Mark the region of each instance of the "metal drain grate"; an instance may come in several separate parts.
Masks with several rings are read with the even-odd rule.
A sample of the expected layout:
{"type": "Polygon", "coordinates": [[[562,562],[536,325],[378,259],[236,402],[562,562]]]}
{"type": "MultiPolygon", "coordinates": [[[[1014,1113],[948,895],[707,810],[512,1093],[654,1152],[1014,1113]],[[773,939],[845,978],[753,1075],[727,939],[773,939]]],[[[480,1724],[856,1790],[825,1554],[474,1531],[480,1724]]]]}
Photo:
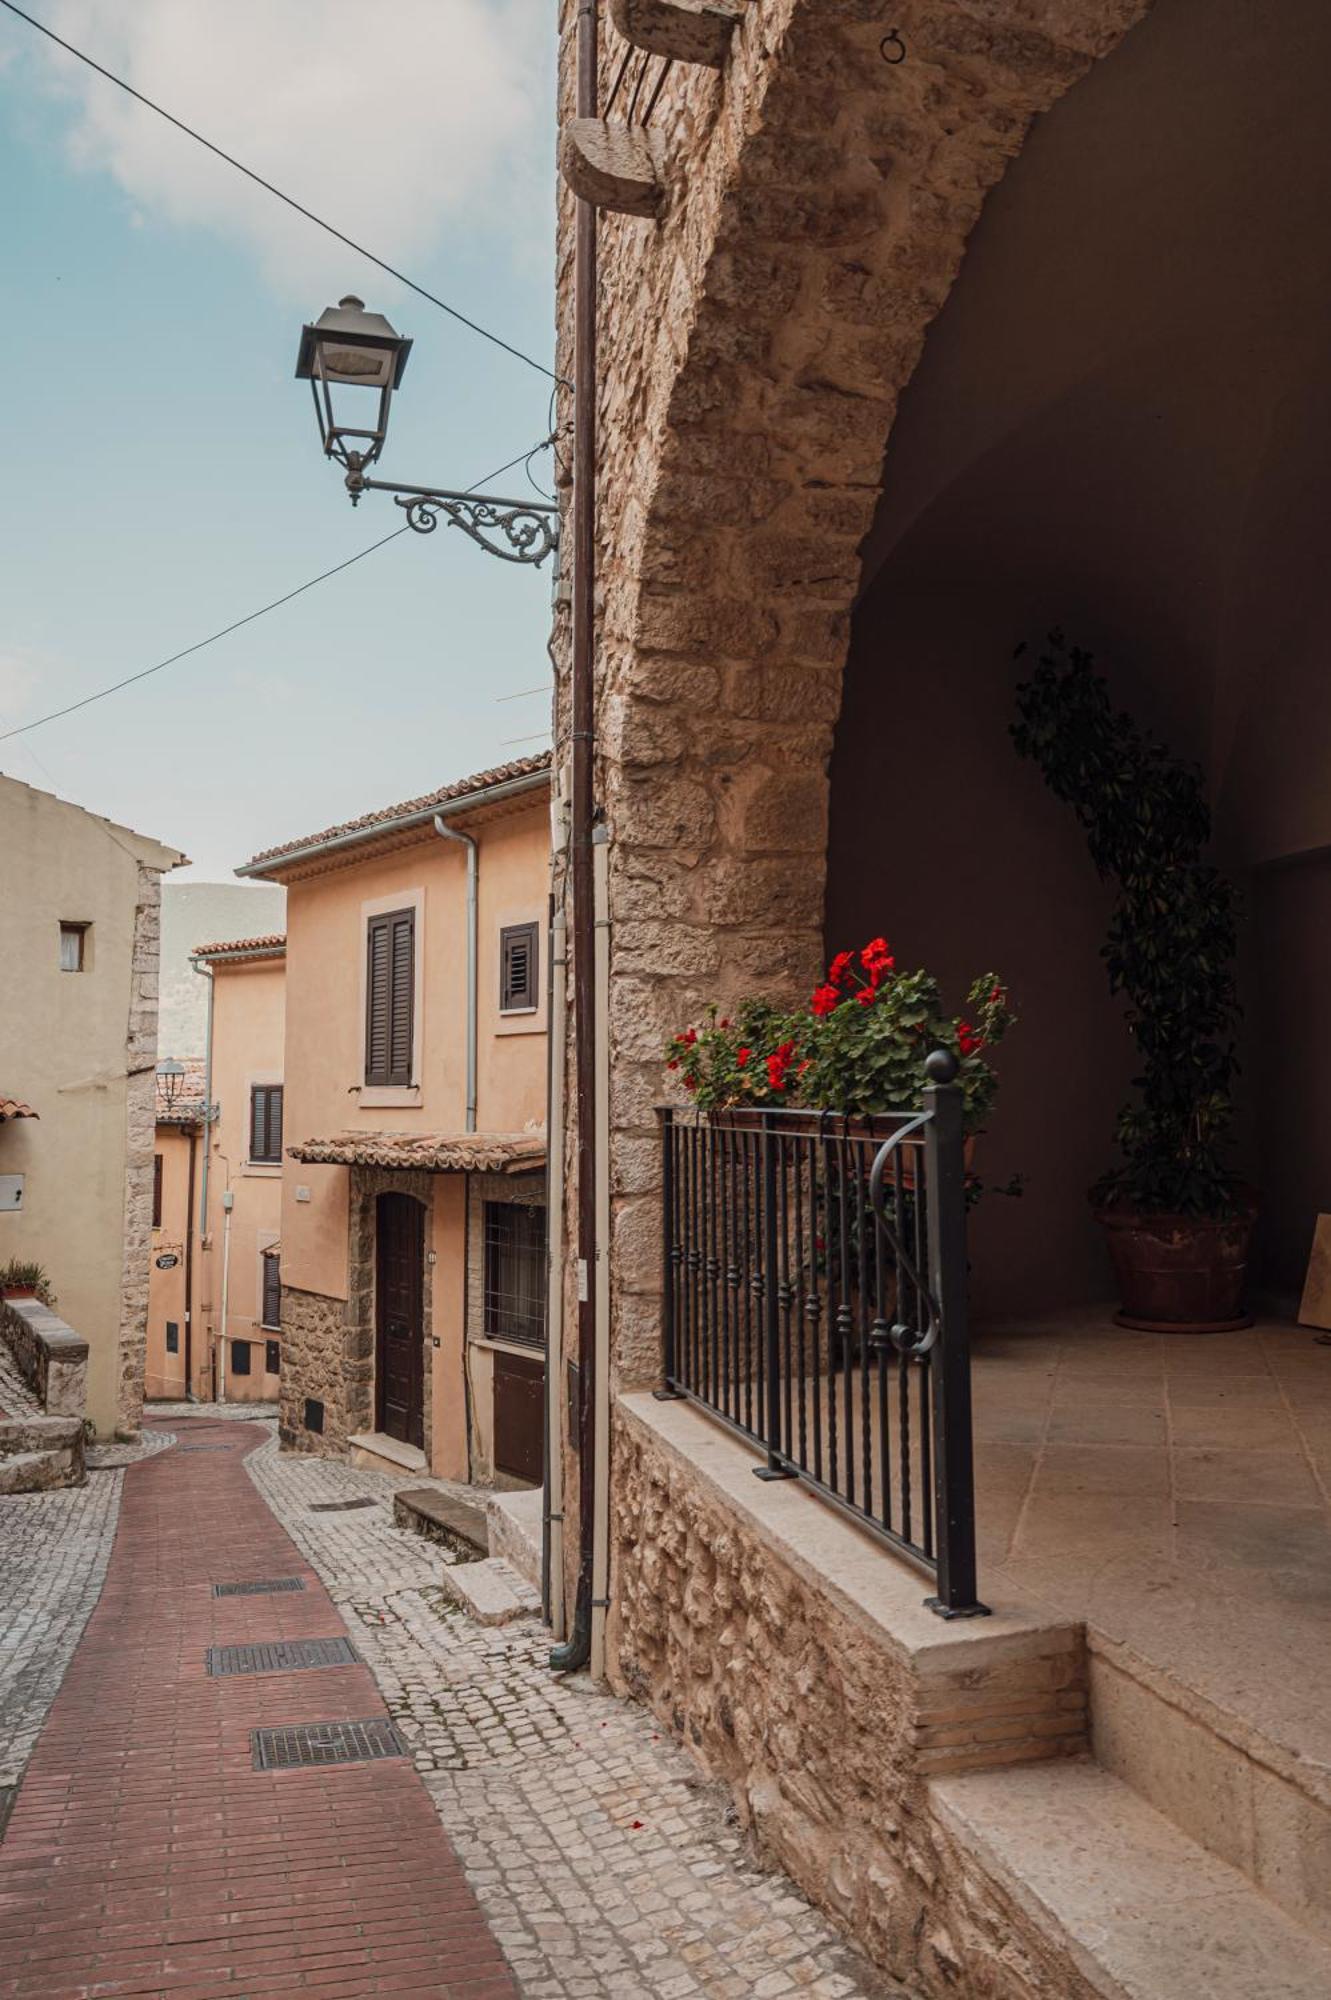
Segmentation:
{"type": "Polygon", "coordinates": [[[386,1718],[357,1722],[328,1722],[255,1730],[251,1732],[252,1757],[254,1769],[280,1769],[303,1768],[381,1759],[409,1755],[407,1748],[393,1723],[386,1718]]]}
{"type": "Polygon", "coordinates": [[[207,1648],[206,1667],[210,1676],[225,1676],[297,1671],[360,1662],[348,1639],[338,1638],[263,1642],[207,1648]]]}
{"type": "Polygon", "coordinates": [[[310,1504],[309,1511],[318,1512],[332,1512],[356,1510],[375,1506],[380,1503],[372,1496],[362,1496],[351,1499],[310,1504]]]}
{"type": "Polygon", "coordinates": [[[304,1580],[297,1577],[286,1577],[213,1583],[213,1595],[217,1598],[235,1596],[262,1595],[303,1591],[305,1587],[304,1580]]]}
{"type": "Polygon", "coordinates": [[[17,1799],[19,1787],[17,1783],[0,1785],[0,1840],[2,1840],[10,1817],[17,1799]]]}
{"type": "Polygon", "coordinates": [[[209,1453],[230,1452],[236,1449],[230,1443],[188,1443],[177,1445],[177,1451],[184,1453],[209,1453]]]}

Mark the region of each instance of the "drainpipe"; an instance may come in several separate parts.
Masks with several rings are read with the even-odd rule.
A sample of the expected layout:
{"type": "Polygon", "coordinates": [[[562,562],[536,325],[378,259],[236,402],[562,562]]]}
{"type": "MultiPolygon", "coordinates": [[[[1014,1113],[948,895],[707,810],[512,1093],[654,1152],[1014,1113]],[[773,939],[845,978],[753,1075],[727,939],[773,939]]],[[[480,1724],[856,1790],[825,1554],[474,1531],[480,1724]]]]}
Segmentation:
{"type": "Polygon", "coordinates": [[[229,1269],[232,1215],[234,1200],[234,1193],[228,1187],[223,1191],[224,1228],[217,1380],[218,1384],[218,1401],[223,1405],[226,1401],[226,1352],[228,1316],[229,1269]]]}
{"type": "Polygon", "coordinates": [[[465,1131],[472,1134],[477,1128],[477,1105],[478,929],[478,843],[472,835],[448,825],[440,813],[433,816],[434,831],[442,838],[463,845],[467,851],[466,923],[467,927],[467,1014],[465,1131]]]}
{"type": "Polygon", "coordinates": [[[597,1257],[594,1275],[595,1319],[595,1405],[592,1579],[591,1673],[596,1680],[605,1678],[605,1631],[609,1594],[610,1375],[609,1360],[610,1295],[609,1060],[609,831],[603,823],[595,829],[593,856],[595,930],[594,944],[596,1084],[595,1129],[595,1194],[597,1257]]]}
{"type": "Polygon", "coordinates": [[[560,1422],[563,1349],[564,1245],[563,1217],[565,1194],[564,1153],[565,1141],[564,1088],[567,1018],[567,927],[563,908],[557,905],[552,910],[548,1015],[549,1080],[547,1120],[547,1214],[550,1229],[548,1275],[543,1548],[543,1611],[557,1640],[566,1635],[563,1561],[563,1469],[560,1422]]]}
{"type": "Polygon", "coordinates": [[[184,1374],[185,1380],[184,1401],[193,1400],[192,1375],[193,1292],[194,1200],[198,1143],[198,1131],[191,1127],[189,1133],[189,1146],[185,1248],[184,1374]]]}
{"type": "MultiPolygon", "coordinates": [[[[576,1238],[578,1383],[579,1555],[572,1629],[566,1642],[552,1651],[549,1664],[559,1672],[584,1667],[591,1655],[596,1427],[596,1300],[591,1278],[596,1266],[596,1063],[594,1009],[595,920],[593,899],[594,763],[595,412],[596,372],[597,215],[594,206],[579,198],[576,205],[574,259],[574,437],[571,688],[571,876],[572,880],[575,1095],[577,1130],[577,1229],[576,1238]]],[[[596,117],[598,29],[596,0],[578,0],[576,58],[576,109],[578,117],[596,117]]]]}

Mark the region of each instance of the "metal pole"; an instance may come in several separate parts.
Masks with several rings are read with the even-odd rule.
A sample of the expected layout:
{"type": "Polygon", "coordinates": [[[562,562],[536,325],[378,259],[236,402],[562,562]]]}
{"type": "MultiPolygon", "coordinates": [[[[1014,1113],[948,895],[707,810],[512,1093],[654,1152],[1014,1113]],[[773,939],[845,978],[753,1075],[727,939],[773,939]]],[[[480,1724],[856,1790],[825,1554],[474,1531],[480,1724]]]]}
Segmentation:
{"type": "MultiPolygon", "coordinates": [[[[595,820],[594,765],[596,369],[597,217],[593,204],[578,199],[575,219],[573,535],[571,682],[571,857],[577,1201],[576,1225],[578,1498],[579,1556],[571,1637],[549,1657],[558,1672],[584,1667],[591,1653],[592,1580],[595,1506],[596,1194],[595,1156],[596,1062],[594,1025],[595,941],[593,838],[595,820]]],[[[597,0],[578,0],[575,104],[579,118],[597,115],[597,0]]]]}
{"type": "Polygon", "coordinates": [[[768,1458],[766,1466],[753,1469],[758,1479],[777,1480],[796,1476],[782,1461],[779,1450],[782,1433],[782,1387],[780,1341],[780,1305],[778,1283],[777,1198],[777,1136],[768,1117],[764,1115],[761,1139],[762,1181],[761,1223],[762,1230],[764,1339],[766,1380],[766,1439],[768,1458]]]}
{"type": "Polygon", "coordinates": [[[939,1049],[925,1060],[930,1081],[923,1094],[928,1121],[925,1131],[931,1288],[941,1316],[938,1338],[930,1358],[934,1444],[934,1494],[938,1591],[925,1603],[945,1618],[986,1614],[977,1594],[970,1360],[967,1302],[967,1263],[963,1099],[956,1078],[959,1061],[950,1051],[939,1049]]]}
{"type": "Polygon", "coordinates": [[[662,1380],[660,1388],[653,1392],[657,1400],[675,1400],[681,1398],[677,1386],[678,1366],[676,1342],[675,1169],[675,1130],[673,1108],[665,1107],[657,1109],[662,1145],[662,1380]]]}

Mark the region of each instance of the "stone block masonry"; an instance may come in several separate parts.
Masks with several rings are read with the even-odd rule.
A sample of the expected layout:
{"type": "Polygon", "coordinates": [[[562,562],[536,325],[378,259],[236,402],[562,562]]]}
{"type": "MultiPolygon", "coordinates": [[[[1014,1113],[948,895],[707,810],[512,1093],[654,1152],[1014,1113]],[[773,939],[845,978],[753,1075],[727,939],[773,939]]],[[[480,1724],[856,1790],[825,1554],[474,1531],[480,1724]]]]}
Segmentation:
{"type": "Polygon", "coordinates": [[[50,1417],[76,1417],[81,1421],[85,1412],[88,1342],[38,1299],[0,1300],[0,1340],[4,1340],[19,1374],[42,1413],[50,1417]]]}
{"type": "Polygon", "coordinates": [[[126,1029],[126,1177],[118,1366],[117,1433],[132,1438],[139,1433],[143,1406],[153,1202],[160,927],[160,874],[140,863],[134,924],[130,1003],[126,1029]]]}
{"type": "Polygon", "coordinates": [[[279,1434],[284,1448],[326,1456],[345,1456],[349,1438],[362,1425],[359,1403],[352,1409],[347,1384],[348,1302],[282,1285],[282,1364],[280,1388],[279,1434]],[[310,1430],[306,1423],[306,1400],[323,1404],[323,1433],[310,1430]]]}

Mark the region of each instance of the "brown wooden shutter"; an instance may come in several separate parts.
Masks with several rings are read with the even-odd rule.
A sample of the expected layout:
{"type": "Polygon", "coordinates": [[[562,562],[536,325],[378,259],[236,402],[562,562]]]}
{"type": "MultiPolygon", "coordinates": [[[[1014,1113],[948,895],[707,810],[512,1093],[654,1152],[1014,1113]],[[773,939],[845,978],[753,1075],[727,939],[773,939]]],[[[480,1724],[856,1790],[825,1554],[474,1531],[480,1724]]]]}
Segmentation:
{"type": "Polygon", "coordinates": [[[537,1007],[538,949],[538,926],[534,923],[505,927],[500,933],[500,1012],[533,1011],[537,1007]]]}
{"type": "Polygon", "coordinates": [[[154,1155],[154,1172],[152,1206],[152,1227],[160,1228],[162,1220],[163,1182],[163,1155],[158,1153],[154,1155]]]}
{"type": "Polygon", "coordinates": [[[279,1256],[274,1250],[268,1250],[263,1253],[262,1325],[276,1329],[281,1324],[281,1288],[279,1256]]]}
{"type": "Polygon", "coordinates": [[[405,910],[371,918],[367,927],[367,999],[365,1082],[370,1085],[409,1085],[412,1081],[412,1051],[414,1015],[415,910],[405,910]]]}
{"type": "Polygon", "coordinates": [[[283,1086],[253,1086],[251,1092],[251,1121],[249,1158],[253,1162],[280,1162],[282,1153],[283,1086]]]}

